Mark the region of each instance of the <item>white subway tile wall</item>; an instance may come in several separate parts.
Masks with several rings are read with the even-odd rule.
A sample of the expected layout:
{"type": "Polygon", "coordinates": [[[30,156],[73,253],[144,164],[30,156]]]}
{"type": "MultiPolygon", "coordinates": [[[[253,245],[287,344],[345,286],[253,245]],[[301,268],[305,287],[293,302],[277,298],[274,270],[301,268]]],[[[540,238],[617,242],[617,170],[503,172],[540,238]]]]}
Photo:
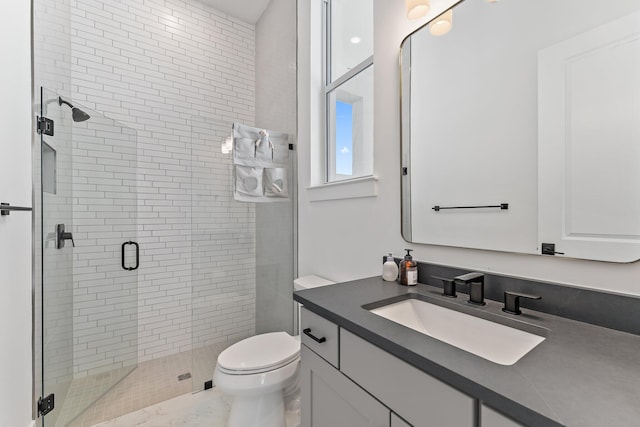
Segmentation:
{"type": "MultiPolygon", "coordinates": [[[[193,325],[192,344],[197,350],[222,341],[235,342],[255,333],[256,279],[256,259],[255,205],[233,201],[231,196],[232,180],[232,167],[229,155],[222,154],[218,142],[229,136],[228,127],[223,124],[200,117],[193,117],[192,144],[194,159],[192,163],[192,183],[193,187],[192,210],[193,249],[192,266],[193,325]]],[[[199,366],[193,366],[194,376],[203,377],[208,373],[195,372],[199,366]]],[[[204,367],[211,377],[214,358],[210,366],[204,367]]]]}
{"type": "MultiPolygon", "coordinates": [[[[95,375],[113,371],[103,387],[108,388],[126,374],[136,365],[138,357],[137,346],[138,334],[137,321],[138,297],[137,288],[138,276],[137,271],[124,270],[121,265],[121,249],[124,242],[137,241],[137,140],[135,131],[95,112],[86,110],[92,117],[87,121],[73,124],[73,197],[74,235],[77,243],[74,253],[73,273],[74,285],[73,305],[74,313],[74,371],[80,375],[95,375]]],[[[127,245],[127,266],[135,265],[135,253],[132,245],[127,245]]]]}
{"type": "Polygon", "coordinates": [[[120,264],[119,245],[133,235],[142,247],[138,280],[138,360],[144,361],[191,349],[194,329],[197,343],[234,342],[255,332],[255,211],[253,205],[233,202],[229,183],[229,156],[203,154],[203,148],[213,153],[218,150],[223,129],[230,132],[230,123],[236,121],[253,124],[255,112],[255,54],[254,27],[192,0],[71,0],[72,69],[73,99],[130,127],[137,131],[137,182],[125,157],[114,155],[111,147],[92,144],[88,157],[97,161],[80,158],[84,171],[74,183],[76,226],[78,248],[74,270],[74,326],[76,331],[93,330],[91,335],[74,334],[76,378],[106,370],[122,353],[131,325],[125,321],[120,323],[102,318],[101,313],[114,308],[125,315],[130,307],[118,305],[128,296],[117,278],[107,276],[107,271],[120,264]],[[204,120],[217,131],[202,147],[202,138],[191,134],[193,125],[204,120]],[[130,229],[127,207],[136,198],[122,188],[137,189],[137,229],[130,229]],[[192,291],[197,298],[197,316],[192,320],[192,291]],[[204,206],[191,203],[206,198],[206,216],[196,210],[204,206]],[[192,243],[197,255],[192,272],[192,243]],[[205,176],[206,183],[195,186],[205,176]],[[194,160],[199,169],[194,173],[194,160]]]}

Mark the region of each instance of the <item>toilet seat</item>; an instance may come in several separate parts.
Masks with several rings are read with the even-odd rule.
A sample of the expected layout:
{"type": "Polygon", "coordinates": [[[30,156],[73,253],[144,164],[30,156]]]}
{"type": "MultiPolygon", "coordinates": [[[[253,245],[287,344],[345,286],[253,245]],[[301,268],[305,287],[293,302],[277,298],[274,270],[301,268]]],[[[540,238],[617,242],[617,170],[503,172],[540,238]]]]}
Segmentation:
{"type": "Polygon", "coordinates": [[[285,332],[274,332],[254,336],[241,341],[229,347],[218,356],[217,369],[227,374],[234,375],[251,375],[276,370],[291,363],[299,358],[300,350],[300,342],[285,332]]]}

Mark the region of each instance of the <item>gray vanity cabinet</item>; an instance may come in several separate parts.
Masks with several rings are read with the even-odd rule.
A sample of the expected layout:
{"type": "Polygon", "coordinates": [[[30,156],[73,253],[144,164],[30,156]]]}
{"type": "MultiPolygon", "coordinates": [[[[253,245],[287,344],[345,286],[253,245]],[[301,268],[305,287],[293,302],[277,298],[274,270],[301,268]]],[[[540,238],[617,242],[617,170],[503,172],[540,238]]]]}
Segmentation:
{"type": "Polygon", "coordinates": [[[302,310],[301,322],[303,333],[300,374],[302,414],[302,427],[334,427],[338,426],[361,427],[475,427],[475,399],[430,376],[327,320],[307,310],[302,310]]]}
{"type": "Polygon", "coordinates": [[[335,427],[339,426],[360,427],[390,427],[390,410],[384,406],[303,344],[301,351],[301,368],[300,372],[301,384],[302,427],[335,427]]]}
{"type": "Polygon", "coordinates": [[[392,413],[391,416],[391,427],[412,427],[407,423],[399,417],[394,413],[392,413]]]}
{"type": "Polygon", "coordinates": [[[481,407],[481,416],[480,414],[481,421],[480,425],[483,427],[523,427],[522,425],[512,420],[490,408],[482,404],[481,407]]]}
{"type": "Polygon", "coordinates": [[[340,370],[346,375],[415,427],[471,427],[475,425],[475,399],[440,381],[353,334],[340,328],[340,370]]]}

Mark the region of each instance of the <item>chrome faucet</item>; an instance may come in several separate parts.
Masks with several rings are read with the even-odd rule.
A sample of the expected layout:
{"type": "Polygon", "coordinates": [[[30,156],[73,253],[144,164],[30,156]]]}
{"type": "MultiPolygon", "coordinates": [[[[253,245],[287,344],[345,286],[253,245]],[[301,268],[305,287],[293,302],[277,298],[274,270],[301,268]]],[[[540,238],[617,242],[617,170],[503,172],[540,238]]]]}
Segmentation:
{"type": "Polygon", "coordinates": [[[480,305],[485,305],[484,298],[484,274],[479,272],[473,272],[458,276],[453,279],[454,284],[463,285],[469,285],[469,298],[468,302],[473,304],[480,305]]]}

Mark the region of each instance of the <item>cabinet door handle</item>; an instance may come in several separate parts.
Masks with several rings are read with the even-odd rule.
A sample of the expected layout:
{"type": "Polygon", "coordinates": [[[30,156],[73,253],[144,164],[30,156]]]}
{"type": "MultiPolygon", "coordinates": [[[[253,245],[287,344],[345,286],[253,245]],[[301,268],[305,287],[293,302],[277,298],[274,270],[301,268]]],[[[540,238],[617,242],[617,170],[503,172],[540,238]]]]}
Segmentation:
{"type": "Polygon", "coordinates": [[[311,328],[307,328],[303,330],[303,332],[304,334],[311,338],[318,343],[322,343],[326,341],[326,337],[323,337],[319,338],[311,334],[311,328]]]}

